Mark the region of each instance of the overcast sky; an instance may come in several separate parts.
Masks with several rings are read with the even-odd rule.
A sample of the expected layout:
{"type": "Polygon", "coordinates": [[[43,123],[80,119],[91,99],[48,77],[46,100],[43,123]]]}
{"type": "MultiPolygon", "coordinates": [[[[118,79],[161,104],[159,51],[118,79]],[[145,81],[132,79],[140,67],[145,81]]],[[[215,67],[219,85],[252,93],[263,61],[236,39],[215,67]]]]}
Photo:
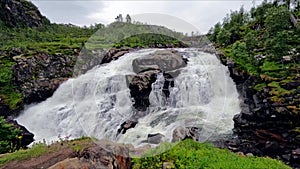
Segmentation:
{"type": "MultiPolygon", "coordinates": [[[[163,25],[180,32],[185,32],[198,31],[205,34],[214,24],[220,21],[232,10],[239,10],[242,4],[247,11],[253,6],[253,0],[209,0],[187,1],[129,1],[107,1],[79,0],[75,1],[69,0],[31,0],[39,9],[43,15],[44,15],[53,22],[60,23],[70,23],[81,26],[86,25],[88,26],[95,23],[99,23],[108,24],[114,21],[114,19],[118,14],[122,14],[124,18],[128,14],[130,14],[134,20],[155,24],[163,25]],[[161,14],[152,16],[149,13],[161,14]],[[184,22],[190,24],[190,26],[185,26],[184,22]]],[[[261,1],[255,1],[257,5],[261,1]]]]}

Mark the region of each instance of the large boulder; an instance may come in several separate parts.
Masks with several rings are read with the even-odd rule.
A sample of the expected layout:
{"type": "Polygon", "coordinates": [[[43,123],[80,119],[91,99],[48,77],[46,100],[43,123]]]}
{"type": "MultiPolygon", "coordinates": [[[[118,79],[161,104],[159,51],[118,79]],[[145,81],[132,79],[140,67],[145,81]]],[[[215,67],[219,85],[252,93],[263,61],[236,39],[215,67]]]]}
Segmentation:
{"type": "Polygon", "coordinates": [[[196,141],[198,141],[199,135],[200,133],[200,129],[195,127],[178,127],[174,129],[172,137],[172,142],[183,141],[181,140],[188,139],[192,139],[196,141]]]}
{"type": "Polygon", "coordinates": [[[172,72],[178,69],[186,66],[186,60],[184,60],[182,56],[176,51],[172,50],[159,50],[155,52],[146,56],[135,59],[132,64],[133,65],[133,69],[135,73],[138,73],[149,70],[160,70],[163,72],[172,72]]]}

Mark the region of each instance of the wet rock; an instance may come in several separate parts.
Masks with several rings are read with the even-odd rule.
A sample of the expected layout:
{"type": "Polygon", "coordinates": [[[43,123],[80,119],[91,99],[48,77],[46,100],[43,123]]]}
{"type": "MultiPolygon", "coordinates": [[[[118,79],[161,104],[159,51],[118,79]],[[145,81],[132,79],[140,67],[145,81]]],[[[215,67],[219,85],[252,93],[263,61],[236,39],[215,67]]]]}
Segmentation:
{"type": "Polygon", "coordinates": [[[114,60],[116,60],[120,57],[127,53],[128,53],[134,49],[125,47],[123,48],[118,48],[120,49],[114,48],[112,48],[107,51],[104,56],[101,62],[101,64],[106,63],[108,63],[114,60]]]}
{"type": "Polygon", "coordinates": [[[192,139],[196,141],[198,140],[200,132],[200,129],[195,127],[178,127],[174,129],[172,137],[172,142],[180,141],[188,138],[192,139]]]}
{"type": "Polygon", "coordinates": [[[22,132],[18,135],[22,137],[21,138],[20,147],[25,148],[34,141],[34,134],[33,134],[30,132],[23,126],[17,123],[17,121],[13,120],[7,120],[8,125],[9,124],[12,124],[14,128],[16,128],[20,130],[22,132]]]}
{"type": "Polygon", "coordinates": [[[160,70],[163,72],[169,73],[174,76],[176,76],[176,72],[173,72],[173,71],[186,66],[186,62],[184,60],[181,55],[178,54],[178,52],[171,50],[160,50],[150,54],[150,55],[135,59],[132,63],[134,72],[138,73],[149,70],[160,70]]]}
{"type": "Polygon", "coordinates": [[[153,144],[158,144],[162,142],[164,140],[162,140],[165,136],[164,135],[159,133],[154,133],[156,134],[148,134],[147,139],[148,140],[143,142],[153,144]]]}
{"type": "Polygon", "coordinates": [[[138,110],[145,111],[150,104],[149,100],[149,96],[151,91],[151,84],[155,82],[156,78],[156,74],[160,71],[156,70],[152,70],[150,71],[146,71],[134,76],[128,76],[126,77],[128,86],[129,86],[131,96],[134,100],[134,102],[133,106],[138,110]]]}
{"type": "Polygon", "coordinates": [[[135,127],[138,122],[136,121],[129,120],[125,121],[125,122],[121,124],[120,128],[118,130],[118,135],[120,133],[125,134],[128,129],[133,128],[135,127]]]}

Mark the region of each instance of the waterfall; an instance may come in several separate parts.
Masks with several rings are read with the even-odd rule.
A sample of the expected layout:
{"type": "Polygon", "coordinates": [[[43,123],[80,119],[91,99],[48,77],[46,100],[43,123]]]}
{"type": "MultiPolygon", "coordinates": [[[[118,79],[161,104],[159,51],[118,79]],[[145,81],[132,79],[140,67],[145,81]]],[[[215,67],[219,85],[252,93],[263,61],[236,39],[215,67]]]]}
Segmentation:
{"type": "Polygon", "coordinates": [[[174,80],[174,86],[169,86],[170,95],[167,98],[162,91],[165,79],[162,73],[157,75],[157,80],[152,85],[152,90],[149,96],[150,105],[147,114],[139,119],[135,128],[130,129],[124,134],[118,134],[117,130],[123,122],[129,119],[133,114],[134,110],[129,89],[126,84],[125,75],[134,75],[132,65],[132,61],[138,57],[145,56],[160,49],[146,49],[126,54],[117,60],[104,65],[97,66],[83,75],[70,79],[62,84],[60,86],[51,97],[45,101],[35,105],[28,106],[24,111],[16,120],[35,134],[35,138],[38,142],[44,139],[48,142],[57,140],[59,136],[71,136],[73,138],[84,136],[91,136],[100,139],[107,139],[118,142],[125,143],[130,143],[136,146],[140,145],[147,139],[147,135],[158,133],[164,135],[163,141],[171,141],[173,130],[177,127],[197,127],[200,131],[199,140],[204,141],[218,137],[218,135],[230,133],[233,127],[233,123],[232,119],[234,115],[240,112],[238,96],[235,86],[227,70],[214,55],[201,52],[196,49],[176,49],[189,60],[187,66],[181,69],[180,73],[174,80]]]}

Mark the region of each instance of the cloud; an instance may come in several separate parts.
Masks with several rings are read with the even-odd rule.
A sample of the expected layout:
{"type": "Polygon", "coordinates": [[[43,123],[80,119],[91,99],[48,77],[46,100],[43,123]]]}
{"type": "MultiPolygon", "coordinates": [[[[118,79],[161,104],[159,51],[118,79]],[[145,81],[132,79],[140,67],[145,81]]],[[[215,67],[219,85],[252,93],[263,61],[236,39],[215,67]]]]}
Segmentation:
{"type": "Polygon", "coordinates": [[[32,1],[39,9],[43,15],[47,16],[52,22],[61,23],[70,23],[83,26],[84,25],[89,25],[94,23],[98,20],[94,20],[87,17],[90,13],[97,12],[101,12],[101,11],[104,7],[104,5],[102,1],[61,1],[51,0],[47,1],[33,0],[32,1]]]}
{"type": "MultiPolygon", "coordinates": [[[[108,24],[114,21],[114,18],[119,14],[127,15],[125,14],[135,15],[147,13],[152,13],[165,14],[173,16],[183,20],[195,26],[199,32],[204,33],[208,31],[214,24],[220,21],[232,10],[238,10],[242,5],[249,10],[252,6],[252,1],[239,0],[231,1],[224,0],[208,1],[52,1],[54,0],[44,1],[33,0],[33,3],[37,5],[43,14],[47,16],[52,22],[67,23],[71,23],[83,26],[84,25],[88,25],[96,23],[101,23],[108,24]]],[[[164,26],[170,26],[171,20],[162,20],[161,23],[157,22],[160,18],[148,17],[148,20],[139,18],[141,21],[153,24],[161,24],[164,26]]],[[[179,27],[175,28],[177,31],[186,32],[191,32],[191,29],[184,28],[184,24],[179,27]]]]}

